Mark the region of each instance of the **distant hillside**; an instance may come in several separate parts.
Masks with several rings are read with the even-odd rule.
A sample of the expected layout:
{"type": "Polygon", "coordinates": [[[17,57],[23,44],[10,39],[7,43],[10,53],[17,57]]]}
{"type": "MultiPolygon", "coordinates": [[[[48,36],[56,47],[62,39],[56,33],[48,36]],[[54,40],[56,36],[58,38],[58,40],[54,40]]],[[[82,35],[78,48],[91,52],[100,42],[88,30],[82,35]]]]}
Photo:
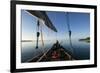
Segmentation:
{"type": "Polygon", "coordinates": [[[32,42],[32,40],[23,40],[20,42],[32,42]]]}
{"type": "Polygon", "coordinates": [[[83,39],[79,39],[79,41],[83,41],[90,42],[90,37],[87,37],[83,39]]]}

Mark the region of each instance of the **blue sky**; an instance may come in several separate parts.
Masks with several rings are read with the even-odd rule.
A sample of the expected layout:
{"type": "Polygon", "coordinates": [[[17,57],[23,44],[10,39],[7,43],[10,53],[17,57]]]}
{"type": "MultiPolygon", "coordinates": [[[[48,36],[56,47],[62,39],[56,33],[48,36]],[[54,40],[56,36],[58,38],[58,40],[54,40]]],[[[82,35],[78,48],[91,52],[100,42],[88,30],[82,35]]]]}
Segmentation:
{"type": "MultiPolygon", "coordinates": [[[[48,16],[52,22],[54,26],[55,26],[58,31],[57,33],[55,32],[54,32],[44,25],[42,25],[43,35],[45,36],[42,36],[46,39],[44,40],[53,39],[51,40],[57,39],[61,40],[66,39],[68,39],[68,31],[67,20],[66,18],[67,16],[65,12],[53,12],[47,11],[49,12],[46,12],[48,16]]],[[[90,36],[90,17],[89,13],[83,13],[69,12],[69,21],[70,27],[72,31],[72,39],[77,39],[84,38],[90,36]]],[[[36,27],[37,22],[37,18],[32,16],[28,13],[26,11],[22,10],[21,12],[22,20],[22,40],[36,40],[36,29],[37,25],[36,27]]]]}

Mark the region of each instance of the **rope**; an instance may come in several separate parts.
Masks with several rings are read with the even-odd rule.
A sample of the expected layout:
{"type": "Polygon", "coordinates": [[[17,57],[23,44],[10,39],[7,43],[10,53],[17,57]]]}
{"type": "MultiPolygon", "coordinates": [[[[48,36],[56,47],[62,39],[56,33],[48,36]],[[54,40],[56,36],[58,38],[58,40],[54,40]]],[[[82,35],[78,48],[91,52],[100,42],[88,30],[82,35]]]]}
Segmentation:
{"type": "Polygon", "coordinates": [[[37,20],[37,40],[36,45],[36,49],[38,49],[38,42],[40,33],[39,32],[39,27],[40,23],[39,25],[39,20],[37,20]]]}
{"type": "Polygon", "coordinates": [[[44,47],[43,35],[42,28],[42,24],[41,27],[41,36],[42,46],[44,47]]]}
{"type": "MultiPolygon", "coordinates": [[[[44,56],[46,57],[45,50],[44,52],[45,47],[44,46],[43,34],[42,28],[43,24],[41,21],[41,27],[40,25],[41,29],[40,32],[41,30],[41,38],[42,46],[41,50],[44,56]]],[[[41,57],[37,60],[37,61],[41,60],[41,57]]]]}
{"type": "MultiPolygon", "coordinates": [[[[55,32],[56,38],[56,42],[58,40],[57,36],[57,32],[55,32]]],[[[54,20],[56,21],[56,14],[55,12],[54,20]]]]}
{"type": "Polygon", "coordinates": [[[74,50],[72,44],[71,35],[72,33],[70,28],[69,17],[69,13],[67,11],[66,15],[67,23],[69,35],[69,42],[72,53],[73,56],[74,54],[74,50]]]}

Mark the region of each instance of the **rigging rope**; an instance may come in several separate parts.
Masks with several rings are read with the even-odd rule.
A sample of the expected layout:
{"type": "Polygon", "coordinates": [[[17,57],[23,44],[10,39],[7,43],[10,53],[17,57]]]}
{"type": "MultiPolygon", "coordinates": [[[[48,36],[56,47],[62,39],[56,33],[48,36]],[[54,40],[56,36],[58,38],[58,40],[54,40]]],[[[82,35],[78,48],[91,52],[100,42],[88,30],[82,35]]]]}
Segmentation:
{"type": "Polygon", "coordinates": [[[39,26],[40,24],[38,19],[37,22],[37,40],[36,45],[36,49],[38,49],[38,42],[40,33],[39,32],[39,26]]]}
{"type": "MultiPolygon", "coordinates": [[[[59,33],[55,32],[56,38],[55,42],[56,41],[58,40],[57,34],[59,33]]],[[[56,21],[56,14],[55,12],[54,21],[56,21]]]]}
{"type": "Polygon", "coordinates": [[[41,27],[41,36],[42,46],[44,47],[43,35],[42,28],[42,24],[41,27]]]}
{"type": "Polygon", "coordinates": [[[67,11],[66,15],[67,23],[69,35],[69,41],[70,47],[72,52],[71,52],[73,56],[74,50],[72,44],[71,36],[72,32],[70,27],[69,18],[69,13],[67,11]]]}

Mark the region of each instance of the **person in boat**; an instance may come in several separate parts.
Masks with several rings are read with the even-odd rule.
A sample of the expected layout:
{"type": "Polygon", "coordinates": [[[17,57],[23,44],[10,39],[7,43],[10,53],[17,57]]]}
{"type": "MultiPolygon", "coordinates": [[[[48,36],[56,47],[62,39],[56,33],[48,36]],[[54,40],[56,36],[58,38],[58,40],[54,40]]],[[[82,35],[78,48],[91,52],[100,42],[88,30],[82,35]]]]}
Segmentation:
{"type": "Polygon", "coordinates": [[[60,45],[58,39],[54,45],[53,49],[56,50],[60,48],[60,45]]]}
{"type": "Polygon", "coordinates": [[[52,54],[51,52],[51,57],[53,61],[65,60],[67,57],[65,53],[64,54],[64,50],[60,44],[58,40],[57,40],[55,44],[54,45],[52,54]]]}
{"type": "Polygon", "coordinates": [[[54,43],[53,52],[52,51],[51,55],[52,60],[59,60],[60,56],[60,54],[58,50],[59,50],[60,46],[58,39],[55,44],[54,43]]]}

